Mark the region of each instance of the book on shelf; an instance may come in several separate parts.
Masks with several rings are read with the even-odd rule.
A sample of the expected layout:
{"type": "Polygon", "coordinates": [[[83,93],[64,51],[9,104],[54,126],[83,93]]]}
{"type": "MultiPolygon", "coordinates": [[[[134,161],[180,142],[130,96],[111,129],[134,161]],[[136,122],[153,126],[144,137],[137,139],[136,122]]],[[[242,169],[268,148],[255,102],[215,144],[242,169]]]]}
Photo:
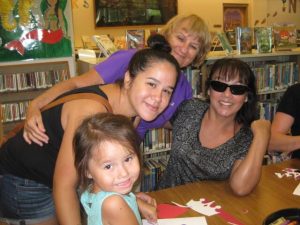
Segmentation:
{"type": "Polygon", "coordinates": [[[160,128],[155,128],[157,129],[153,129],[146,132],[145,137],[142,144],[143,152],[144,154],[148,154],[148,153],[156,150],[158,151],[170,148],[171,144],[171,141],[172,131],[168,129],[160,128]]]}
{"type": "Polygon", "coordinates": [[[112,54],[118,50],[114,43],[113,42],[109,37],[108,35],[93,35],[93,39],[100,50],[104,55],[106,57],[110,56],[112,54]]]}
{"type": "Polygon", "coordinates": [[[23,73],[12,73],[0,74],[0,93],[10,92],[25,91],[39,89],[43,89],[51,87],[55,84],[62,81],[69,79],[69,74],[67,69],[56,69],[58,70],[40,71],[31,72],[23,73]]]}
{"type": "Polygon", "coordinates": [[[230,44],[230,45],[234,45],[236,44],[235,33],[236,32],[234,28],[234,30],[232,29],[228,30],[226,30],[225,33],[226,36],[230,44]]]}
{"type": "Polygon", "coordinates": [[[235,31],[236,39],[236,45],[237,53],[240,54],[251,54],[252,52],[252,29],[249,27],[236,27],[236,33],[235,31]]]}
{"type": "Polygon", "coordinates": [[[22,91],[27,95],[26,93],[30,93],[50,87],[59,82],[64,80],[69,79],[69,73],[67,69],[54,69],[46,71],[25,72],[15,73],[0,73],[0,93],[4,95],[8,100],[3,101],[3,97],[0,105],[2,110],[2,116],[1,121],[4,123],[17,121],[26,119],[26,111],[30,101],[20,98],[22,99],[17,100],[12,97],[10,100],[10,96],[16,94],[22,97],[22,91]]]}
{"type": "Polygon", "coordinates": [[[256,42],[258,53],[271,53],[272,51],[272,27],[255,27],[254,30],[256,42]]]}
{"type": "Polygon", "coordinates": [[[256,78],[256,83],[258,90],[259,93],[266,93],[266,92],[270,93],[274,92],[285,91],[287,87],[299,81],[299,65],[292,61],[290,62],[276,62],[263,64],[258,66],[252,67],[253,73],[255,74],[256,78]]]}
{"type": "Polygon", "coordinates": [[[143,166],[143,177],[141,186],[141,190],[144,191],[151,191],[155,190],[160,178],[166,167],[167,161],[167,159],[166,158],[162,158],[160,159],[151,159],[144,161],[143,166]]]}
{"type": "Polygon", "coordinates": [[[226,53],[227,54],[231,54],[233,53],[233,49],[225,33],[223,33],[219,32],[218,34],[217,32],[217,36],[220,43],[223,49],[226,53]]]}
{"type": "Polygon", "coordinates": [[[16,121],[20,120],[19,108],[18,103],[9,103],[5,104],[2,104],[1,107],[2,112],[3,114],[1,123],[2,122],[9,122],[16,121]]]}
{"type": "Polygon", "coordinates": [[[138,30],[126,30],[126,37],[127,49],[131,49],[135,48],[137,49],[141,49],[145,47],[145,31],[141,29],[136,29],[138,30]]]}
{"type": "Polygon", "coordinates": [[[274,40],[274,44],[276,52],[277,51],[284,50],[282,51],[287,51],[297,47],[297,33],[296,26],[293,24],[287,24],[283,25],[275,24],[273,26],[274,40]]]}
{"type": "Polygon", "coordinates": [[[92,40],[91,36],[86,35],[82,35],[81,38],[84,50],[85,49],[94,49],[96,46],[94,42],[92,40]]]}
{"type": "Polygon", "coordinates": [[[269,101],[260,101],[258,104],[260,118],[263,119],[272,121],[276,112],[278,106],[278,102],[274,101],[267,100],[269,101]]]}

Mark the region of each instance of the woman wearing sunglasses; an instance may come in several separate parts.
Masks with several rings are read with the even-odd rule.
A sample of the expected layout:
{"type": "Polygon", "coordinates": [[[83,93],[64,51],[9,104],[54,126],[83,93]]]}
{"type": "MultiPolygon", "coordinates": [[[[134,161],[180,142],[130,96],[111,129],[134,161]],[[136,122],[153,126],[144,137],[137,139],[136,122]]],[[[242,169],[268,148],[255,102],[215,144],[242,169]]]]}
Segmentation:
{"type": "Polygon", "coordinates": [[[197,99],[187,100],[179,107],[172,120],[173,128],[173,140],[171,153],[169,161],[165,171],[158,185],[158,189],[166,188],[192,182],[204,180],[224,180],[229,179],[229,184],[233,192],[237,195],[241,196],[249,194],[260,180],[262,161],[267,148],[270,135],[270,122],[263,120],[255,120],[257,113],[257,98],[254,74],[248,64],[238,59],[225,58],[216,61],[212,67],[208,78],[206,82],[206,92],[208,95],[208,102],[197,99]]]}

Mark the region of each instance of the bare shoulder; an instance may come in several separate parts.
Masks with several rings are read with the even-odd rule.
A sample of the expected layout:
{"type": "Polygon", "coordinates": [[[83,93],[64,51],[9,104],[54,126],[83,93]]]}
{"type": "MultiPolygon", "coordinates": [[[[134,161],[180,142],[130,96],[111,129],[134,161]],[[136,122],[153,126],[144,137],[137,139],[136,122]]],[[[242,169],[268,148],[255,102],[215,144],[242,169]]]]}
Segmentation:
{"type": "Polygon", "coordinates": [[[98,100],[88,99],[77,99],[79,100],[75,100],[65,103],[63,110],[69,113],[81,115],[83,115],[87,113],[90,114],[92,113],[105,112],[107,111],[104,105],[97,101],[98,100]]]}
{"type": "Polygon", "coordinates": [[[122,196],[115,194],[117,195],[112,195],[106,198],[103,203],[103,210],[111,211],[111,212],[122,207],[124,208],[128,207],[129,208],[128,204],[127,204],[122,196]]]}
{"type": "Polygon", "coordinates": [[[122,196],[118,195],[113,195],[108,197],[104,200],[104,201],[102,205],[102,219],[104,222],[104,224],[119,224],[138,225],[138,222],[133,212],[122,196]]]}

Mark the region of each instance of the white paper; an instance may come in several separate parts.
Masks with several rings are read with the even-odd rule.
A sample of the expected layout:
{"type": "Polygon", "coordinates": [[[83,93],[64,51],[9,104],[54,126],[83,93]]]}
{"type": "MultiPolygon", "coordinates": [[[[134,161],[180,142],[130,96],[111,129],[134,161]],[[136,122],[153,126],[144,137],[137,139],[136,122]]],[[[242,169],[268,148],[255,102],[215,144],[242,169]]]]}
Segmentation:
{"type": "MultiPolygon", "coordinates": [[[[158,221],[157,225],[184,225],[207,225],[206,218],[204,217],[184,217],[186,218],[181,218],[163,219],[158,219],[158,221]]],[[[155,224],[148,223],[144,218],[143,221],[142,219],[143,225],[153,225],[155,224]]]]}
{"type": "Polygon", "coordinates": [[[216,210],[221,208],[222,207],[218,205],[214,206],[211,205],[214,205],[214,201],[208,202],[203,198],[199,198],[201,199],[198,201],[190,200],[186,205],[190,208],[197,212],[206,216],[210,216],[220,213],[216,210]]]}
{"type": "Polygon", "coordinates": [[[296,195],[300,196],[300,182],[294,191],[293,194],[296,195]]]}

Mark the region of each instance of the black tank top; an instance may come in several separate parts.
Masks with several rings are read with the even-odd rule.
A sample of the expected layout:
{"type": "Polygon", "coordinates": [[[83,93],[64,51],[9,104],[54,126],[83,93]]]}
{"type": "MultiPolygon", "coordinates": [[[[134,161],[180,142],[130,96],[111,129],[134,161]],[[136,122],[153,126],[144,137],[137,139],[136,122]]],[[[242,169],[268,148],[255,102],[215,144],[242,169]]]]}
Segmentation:
{"type": "MultiPolygon", "coordinates": [[[[51,188],[52,186],[55,164],[61,143],[63,137],[64,131],[61,124],[61,113],[63,104],[59,105],[42,112],[42,117],[46,132],[49,137],[49,143],[42,146],[32,143],[31,145],[27,144],[23,138],[23,129],[13,137],[8,140],[0,149],[0,166],[2,173],[7,173],[24,178],[30,179],[40,183],[42,183],[51,188]]],[[[57,98],[71,94],[78,93],[95,93],[107,99],[107,97],[103,91],[99,88],[99,85],[91,86],[77,89],[69,92],[57,98]]]]}

